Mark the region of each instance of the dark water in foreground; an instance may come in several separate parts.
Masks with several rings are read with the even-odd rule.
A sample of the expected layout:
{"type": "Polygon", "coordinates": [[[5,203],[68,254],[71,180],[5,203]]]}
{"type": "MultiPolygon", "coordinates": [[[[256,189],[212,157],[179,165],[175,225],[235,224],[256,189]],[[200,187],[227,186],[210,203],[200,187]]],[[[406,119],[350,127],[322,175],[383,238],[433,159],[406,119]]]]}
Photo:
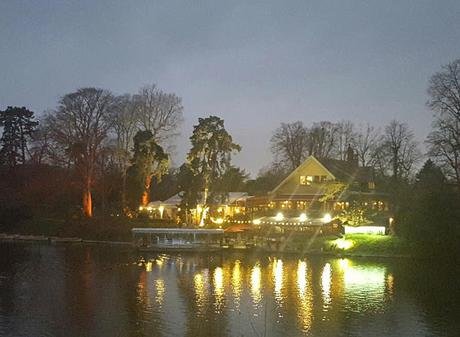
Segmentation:
{"type": "Polygon", "coordinates": [[[285,256],[272,256],[227,254],[205,255],[137,255],[127,249],[73,246],[59,247],[0,243],[0,336],[304,336],[460,336],[460,269],[443,261],[427,262],[400,260],[381,260],[310,258],[301,259],[285,256]]]}

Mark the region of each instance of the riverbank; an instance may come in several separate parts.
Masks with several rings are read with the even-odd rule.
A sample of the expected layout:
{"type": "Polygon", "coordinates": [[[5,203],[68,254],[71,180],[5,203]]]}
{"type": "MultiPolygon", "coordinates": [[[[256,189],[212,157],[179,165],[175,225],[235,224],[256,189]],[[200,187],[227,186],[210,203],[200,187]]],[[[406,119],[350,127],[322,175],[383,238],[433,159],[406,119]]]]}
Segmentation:
{"type": "Polygon", "coordinates": [[[92,240],[84,239],[76,237],[63,237],[36,235],[28,235],[14,234],[0,233],[0,241],[7,242],[22,242],[52,244],[96,244],[118,246],[132,246],[132,243],[127,241],[112,241],[96,240],[92,240]]]}
{"type": "MultiPolygon", "coordinates": [[[[252,253],[255,251],[270,254],[277,254],[281,253],[300,256],[311,255],[344,257],[374,257],[397,258],[404,258],[413,257],[404,241],[394,236],[355,234],[345,236],[341,238],[333,237],[315,237],[303,242],[297,241],[293,246],[287,245],[283,246],[278,249],[259,248],[251,249],[223,249],[223,251],[236,251],[244,253],[252,253]]],[[[0,233],[0,241],[13,242],[24,242],[48,244],[94,244],[116,246],[132,246],[131,241],[96,240],[77,237],[66,237],[35,235],[27,235],[0,233]]]]}
{"type": "Polygon", "coordinates": [[[341,238],[324,240],[324,250],[340,256],[347,256],[351,257],[355,256],[370,257],[413,257],[410,247],[406,241],[394,235],[382,235],[360,234],[353,234],[349,235],[345,235],[341,238]]]}
{"type": "Polygon", "coordinates": [[[160,221],[154,222],[141,218],[135,219],[123,216],[113,216],[103,216],[105,217],[96,216],[92,218],[48,216],[46,217],[37,216],[12,224],[0,224],[0,233],[2,232],[11,235],[27,235],[62,238],[79,238],[82,240],[107,241],[120,241],[128,242],[132,240],[131,228],[158,227],[171,226],[160,221]]]}

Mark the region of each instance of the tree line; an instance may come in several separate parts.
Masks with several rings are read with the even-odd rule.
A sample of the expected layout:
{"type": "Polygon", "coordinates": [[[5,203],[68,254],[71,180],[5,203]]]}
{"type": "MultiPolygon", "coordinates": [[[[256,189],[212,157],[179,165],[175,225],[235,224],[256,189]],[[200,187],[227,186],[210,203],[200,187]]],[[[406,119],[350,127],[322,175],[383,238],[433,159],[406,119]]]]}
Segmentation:
{"type": "MultiPolygon", "coordinates": [[[[37,179],[40,186],[52,185],[44,171],[54,170],[54,175],[64,177],[54,194],[72,195],[70,204],[78,204],[76,195],[80,193],[81,211],[87,217],[92,217],[94,206],[94,192],[98,196],[97,207],[103,215],[107,209],[127,215],[140,205],[147,206],[153,189],[156,198],[164,199],[182,190],[184,203],[197,204],[200,190],[204,192],[204,204],[216,197],[216,191],[234,176],[241,180],[245,174],[242,170],[231,167],[231,155],[241,149],[225,129],[223,120],[215,115],[199,119],[190,138],[192,146],[187,156],[187,161],[179,169],[171,168],[169,152],[183,117],[182,99],[173,93],[167,93],[152,85],[141,88],[138,93],[118,96],[107,90],[96,88],[82,88],[61,97],[56,108],[47,111],[38,123],[33,112],[23,107],[9,107],[0,113],[0,124],[4,131],[1,140],[0,161],[3,175],[11,176],[9,190],[13,191],[30,178],[30,173],[43,177],[37,179]]],[[[18,204],[24,204],[29,197],[26,185],[23,193],[18,193],[18,204]]],[[[13,201],[5,200],[4,206],[13,201]]]]}
{"type": "MultiPolygon", "coordinates": [[[[245,171],[231,164],[231,155],[242,150],[227,131],[221,118],[214,116],[199,119],[190,138],[191,146],[184,164],[177,168],[171,168],[169,154],[183,118],[182,99],[175,94],[165,92],[154,85],[144,86],[135,94],[116,95],[108,90],[97,88],[82,88],[61,97],[56,108],[46,111],[38,122],[33,112],[23,107],[8,107],[0,113],[0,125],[3,130],[0,142],[0,163],[4,177],[12,177],[9,191],[22,186],[24,191],[43,190],[51,192],[42,196],[44,201],[53,194],[61,196],[48,203],[81,204],[81,209],[86,216],[92,216],[95,203],[102,214],[109,209],[126,214],[140,205],[146,205],[151,198],[164,199],[180,191],[184,207],[193,207],[199,202],[209,203],[229,191],[246,191],[252,194],[262,194],[274,187],[284,176],[298,166],[308,156],[346,160],[349,146],[354,150],[354,159],[362,166],[372,166],[384,186],[407,186],[414,182],[416,169],[427,155],[446,178],[443,184],[459,187],[460,181],[460,59],[449,63],[430,78],[427,105],[433,112],[433,128],[426,140],[428,152],[423,154],[408,124],[394,120],[381,129],[368,124],[356,125],[349,121],[320,121],[307,125],[300,121],[282,124],[275,130],[270,140],[273,162],[254,179],[250,179],[245,171]],[[26,186],[24,182],[33,177],[39,180],[26,186]],[[49,182],[50,175],[56,178],[49,182]]],[[[4,198],[3,205],[14,202],[25,203],[32,197],[25,192],[14,198],[4,198]]]]}

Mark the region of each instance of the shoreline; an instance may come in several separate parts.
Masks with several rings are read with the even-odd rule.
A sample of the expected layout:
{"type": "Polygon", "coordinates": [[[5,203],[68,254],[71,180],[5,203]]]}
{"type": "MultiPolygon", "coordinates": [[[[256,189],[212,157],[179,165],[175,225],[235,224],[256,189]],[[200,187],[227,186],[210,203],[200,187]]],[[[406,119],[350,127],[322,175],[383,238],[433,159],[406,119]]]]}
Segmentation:
{"type": "Polygon", "coordinates": [[[94,240],[84,239],[76,237],[67,237],[49,236],[49,237],[42,235],[30,235],[14,234],[0,233],[0,242],[15,242],[34,243],[63,244],[96,244],[116,246],[132,246],[132,242],[122,241],[112,241],[94,240]]]}
{"type": "MultiPolygon", "coordinates": [[[[0,242],[27,243],[39,243],[53,245],[67,245],[71,244],[94,245],[119,246],[135,248],[131,242],[127,241],[116,241],[96,240],[84,239],[76,237],[64,237],[37,235],[28,235],[16,234],[0,233],[0,242]]],[[[371,253],[367,254],[357,253],[347,253],[343,251],[338,252],[328,251],[319,251],[301,252],[293,250],[288,250],[280,251],[261,249],[222,249],[221,252],[242,253],[247,254],[256,252],[266,254],[279,254],[295,256],[317,256],[324,257],[347,258],[367,258],[400,259],[414,259],[418,257],[406,254],[377,254],[371,253]]],[[[166,251],[156,253],[173,253],[175,250],[164,250],[166,251]]],[[[198,253],[201,251],[195,251],[191,250],[190,253],[198,253]]]]}

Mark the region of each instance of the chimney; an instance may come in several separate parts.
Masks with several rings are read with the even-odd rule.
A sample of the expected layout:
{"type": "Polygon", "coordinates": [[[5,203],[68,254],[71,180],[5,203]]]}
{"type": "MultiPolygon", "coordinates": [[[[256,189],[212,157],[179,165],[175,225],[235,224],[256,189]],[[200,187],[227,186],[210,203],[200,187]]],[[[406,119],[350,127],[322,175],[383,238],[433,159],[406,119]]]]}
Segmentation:
{"type": "Polygon", "coordinates": [[[348,147],[346,153],[346,160],[349,162],[353,162],[354,160],[354,152],[350,144],[348,144],[348,147]]]}
{"type": "Polygon", "coordinates": [[[359,165],[359,160],[358,156],[354,151],[350,144],[348,144],[348,147],[346,153],[346,158],[347,162],[352,163],[357,166],[359,165]]]}

